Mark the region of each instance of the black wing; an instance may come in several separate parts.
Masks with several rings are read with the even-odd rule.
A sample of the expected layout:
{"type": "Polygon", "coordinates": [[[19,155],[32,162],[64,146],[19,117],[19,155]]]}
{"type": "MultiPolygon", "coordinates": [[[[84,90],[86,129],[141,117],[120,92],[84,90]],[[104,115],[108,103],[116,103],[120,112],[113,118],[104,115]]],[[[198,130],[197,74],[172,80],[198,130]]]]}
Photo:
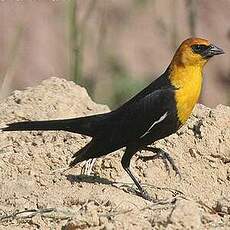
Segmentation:
{"type": "MultiPolygon", "coordinates": [[[[129,143],[139,139],[147,133],[145,132],[151,132],[150,127],[157,123],[163,122],[164,119],[168,121],[174,117],[176,113],[175,109],[174,90],[173,88],[169,88],[165,89],[157,90],[139,99],[138,101],[134,102],[128,106],[122,107],[106,115],[106,116],[103,122],[99,122],[95,124],[95,139],[102,139],[109,144],[119,147],[124,146],[129,143]]],[[[158,125],[158,129],[162,126],[158,125]]]]}
{"type": "Polygon", "coordinates": [[[120,148],[133,144],[137,145],[139,147],[147,145],[172,133],[175,131],[176,110],[174,96],[174,89],[170,88],[157,90],[134,102],[129,105],[106,114],[100,115],[99,119],[92,120],[90,127],[93,139],[82,149],[74,155],[73,165],[84,160],[105,155],[120,148]]]}

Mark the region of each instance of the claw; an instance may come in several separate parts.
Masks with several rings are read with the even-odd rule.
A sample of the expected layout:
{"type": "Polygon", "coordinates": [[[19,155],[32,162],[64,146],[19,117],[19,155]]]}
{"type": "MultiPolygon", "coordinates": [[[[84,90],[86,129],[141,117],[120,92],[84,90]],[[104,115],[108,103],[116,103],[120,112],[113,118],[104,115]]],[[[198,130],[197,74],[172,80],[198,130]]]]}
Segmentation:
{"type": "Polygon", "coordinates": [[[152,202],[155,201],[145,190],[141,192],[140,191],[140,196],[144,198],[144,199],[152,202]]]}
{"type": "Polygon", "coordinates": [[[163,150],[159,148],[157,148],[146,146],[148,147],[143,148],[143,150],[152,151],[150,152],[155,152],[156,154],[152,156],[139,156],[138,159],[140,159],[144,161],[153,160],[159,158],[161,158],[163,161],[167,172],[169,172],[170,171],[169,166],[170,164],[172,168],[175,172],[177,177],[178,175],[181,180],[181,175],[178,168],[177,168],[173,159],[168,153],[163,150]]]}
{"type": "Polygon", "coordinates": [[[156,200],[150,196],[148,192],[146,190],[142,189],[143,190],[136,189],[132,189],[132,193],[133,191],[137,196],[141,197],[146,200],[148,201],[155,202],[156,200]]]}
{"type": "Polygon", "coordinates": [[[163,162],[165,166],[166,170],[168,173],[169,175],[170,173],[170,168],[168,162],[166,158],[162,157],[163,162]]]}

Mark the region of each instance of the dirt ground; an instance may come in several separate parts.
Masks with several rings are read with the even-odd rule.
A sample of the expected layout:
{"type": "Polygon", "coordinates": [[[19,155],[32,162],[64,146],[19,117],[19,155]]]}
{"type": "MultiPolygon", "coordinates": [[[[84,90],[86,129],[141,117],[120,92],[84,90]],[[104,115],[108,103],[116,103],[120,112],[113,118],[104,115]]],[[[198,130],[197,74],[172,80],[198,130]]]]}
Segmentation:
{"type": "MultiPolygon", "coordinates": [[[[91,176],[80,175],[83,163],[68,171],[62,171],[67,167],[72,155],[90,139],[85,136],[64,132],[0,132],[0,229],[62,229],[66,230],[81,229],[207,229],[230,229],[230,107],[219,105],[214,109],[210,109],[202,105],[197,105],[188,124],[175,134],[164,140],[157,142],[156,146],[161,147],[170,153],[179,169],[182,176],[181,180],[172,170],[168,173],[162,160],[158,159],[152,161],[144,162],[136,156],[132,159],[132,168],[152,197],[158,198],[158,202],[153,203],[145,200],[135,194],[135,188],[132,182],[121,167],[120,160],[123,149],[97,160],[91,176]]],[[[1,102],[0,111],[0,122],[2,127],[5,123],[22,120],[34,120],[68,118],[106,111],[109,107],[95,104],[88,95],[85,89],[63,79],[52,78],[43,82],[39,86],[21,91],[15,91],[7,98],[1,102]]],[[[140,154],[151,154],[144,151],[140,154]]]]}

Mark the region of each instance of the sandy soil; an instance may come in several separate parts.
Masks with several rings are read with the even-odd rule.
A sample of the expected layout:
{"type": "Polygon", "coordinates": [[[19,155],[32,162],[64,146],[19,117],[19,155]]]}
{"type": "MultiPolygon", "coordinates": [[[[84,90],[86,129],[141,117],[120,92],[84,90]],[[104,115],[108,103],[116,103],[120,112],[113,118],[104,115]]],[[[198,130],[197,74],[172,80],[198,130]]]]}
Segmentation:
{"type": "MultiPolygon", "coordinates": [[[[144,162],[135,156],[132,161],[132,167],[149,193],[160,201],[155,203],[148,202],[135,195],[133,184],[120,165],[120,160],[123,150],[118,151],[103,158],[98,159],[93,169],[93,176],[80,175],[83,163],[65,173],[61,170],[67,167],[72,155],[90,139],[81,135],[64,132],[10,132],[0,133],[0,229],[62,229],[67,230],[88,228],[95,229],[230,229],[230,108],[222,105],[218,106],[214,109],[210,109],[202,105],[198,105],[187,125],[170,137],[155,144],[168,151],[174,159],[181,173],[181,180],[172,170],[168,173],[162,160],[158,159],[153,161],[144,162]]],[[[29,88],[24,91],[16,91],[0,103],[0,125],[10,122],[22,120],[28,120],[68,118],[104,111],[108,111],[108,107],[93,103],[85,89],[63,79],[51,78],[35,88],[29,88]]],[[[146,151],[141,154],[151,154],[146,151]]]]}

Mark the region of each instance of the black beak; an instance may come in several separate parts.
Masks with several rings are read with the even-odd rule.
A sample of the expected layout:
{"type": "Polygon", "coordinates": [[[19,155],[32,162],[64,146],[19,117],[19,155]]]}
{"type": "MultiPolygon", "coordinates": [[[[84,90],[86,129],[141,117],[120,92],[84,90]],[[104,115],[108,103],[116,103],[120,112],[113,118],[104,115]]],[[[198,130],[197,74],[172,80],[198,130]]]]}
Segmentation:
{"type": "Polygon", "coordinates": [[[212,57],[216,55],[224,54],[224,53],[223,49],[220,48],[212,44],[208,46],[210,47],[204,51],[202,55],[206,58],[208,58],[212,57]]]}

